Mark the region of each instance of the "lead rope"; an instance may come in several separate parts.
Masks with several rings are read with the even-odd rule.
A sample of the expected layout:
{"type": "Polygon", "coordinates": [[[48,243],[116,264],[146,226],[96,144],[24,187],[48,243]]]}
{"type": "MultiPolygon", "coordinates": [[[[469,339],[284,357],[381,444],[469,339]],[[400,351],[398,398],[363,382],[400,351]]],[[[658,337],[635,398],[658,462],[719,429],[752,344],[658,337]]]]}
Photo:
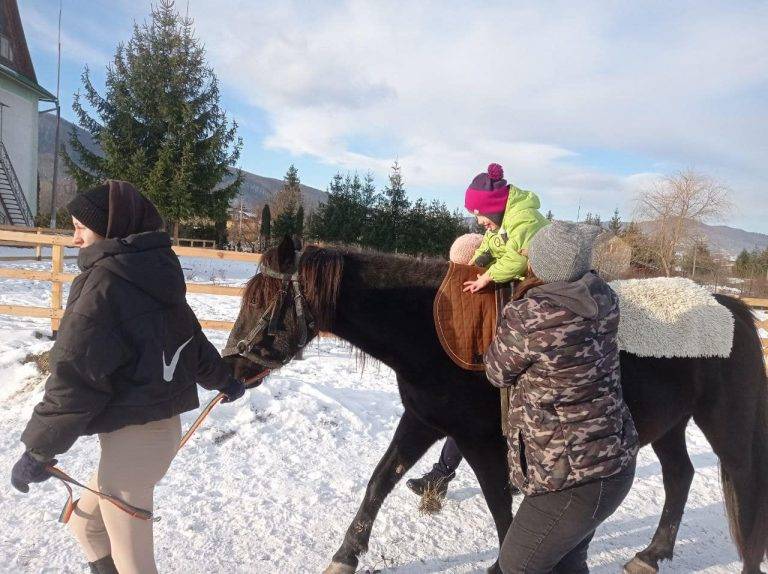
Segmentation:
{"type": "MultiPolygon", "coordinates": [[[[59,516],[58,521],[64,524],[68,522],[77,505],[78,500],[73,499],[73,491],[71,485],[80,487],[111,503],[130,516],[141,520],[158,521],[160,517],[155,517],[151,511],[136,507],[115,496],[99,491],[81,483],[56,466],[51,465],[46,467],[49,474],[63,483],[67,490],[67,500],[59,516]]],[[[219,392],[205,407],[182,437],[176,450],[176,455],[199,428],[216,405],[226,398],[226,394],[219,392]]],[[[247,388],[251,387],[268,375],[270,371],[266,370],[257,377],[251,380],[247,388]]]]}

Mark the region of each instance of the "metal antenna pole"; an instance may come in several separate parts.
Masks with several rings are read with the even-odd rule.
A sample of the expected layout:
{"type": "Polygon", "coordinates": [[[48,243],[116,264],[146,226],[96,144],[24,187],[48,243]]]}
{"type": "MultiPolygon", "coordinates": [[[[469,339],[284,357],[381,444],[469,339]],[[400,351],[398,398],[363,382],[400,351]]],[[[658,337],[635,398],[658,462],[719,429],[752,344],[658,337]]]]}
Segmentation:
{"type": "Polygon", "coordinates": [[[59,1],[58,34],[57,77],[56,100],[56,122],[54,146],[53,171],[51,194],[50,227],[54,231],[56,228],[57,211],[56,202],[58,179],[59,147],[60,121],[60,83],[61,61],[61,29],[62,7],[62,0],[59,1]]]}

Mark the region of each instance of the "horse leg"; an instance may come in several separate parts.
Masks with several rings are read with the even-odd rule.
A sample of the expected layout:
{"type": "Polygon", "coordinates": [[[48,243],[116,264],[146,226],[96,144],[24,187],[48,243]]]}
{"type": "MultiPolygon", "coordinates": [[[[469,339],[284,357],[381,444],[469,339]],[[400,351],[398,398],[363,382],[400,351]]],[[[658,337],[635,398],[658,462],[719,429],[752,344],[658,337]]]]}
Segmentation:
{"type": "Polygon", "coordinates": [[[369,481],[363,501],[346,533],[343,543],[333,557],[331,564],[325,569],[323,574],[353,574],[358,564],[358,557],[367,551],[369,539],[374,521],[385,499],[405,473],[418,461],[435,442],[445,435],[441,432],[424,424],[406,409],[399,423],[389,447],[375,469],[369,481]]]}
{"type": "MultiPolygon", "coordinates": [[[[505,438],[500,433],[496,436],[481,440],[465,440],[455,437],[462,453],[472,468],[477,478],[489,509],[494,519],[500,547],[513,519],[512,506],[512,492],[509,480],[509,472],[507,462],[507,447],[505,438]]],[[[502,574],[497,560],[487,571],[488,574],[502,574]]]]}
{"type": "Polygon", "coordinates": [[[665,495],[665,501],[660,521],[650,544],[647,548],[636,554],[632,560],[625,565],[624,571],[628,574],[646,574],[658,572],[658,561],[663,560],[671,560],[678,531],[694,474],[694,468],[689,457],[685,440],[685,430],[690,419],[689,415],[651,445],[659,460],[662,470],[665,495]]]}
{"type": "Polygon", "coordinates": [[[768,463],[768,417],[767,402],[764,396],[752,397],[738,408],[723,402],[703,408],[694,414],[694,419],[701,429],[720,460],[721,481],[731,534],[743,563],[742,574],[759,574],[761,562],[765,555],[768,544],[768,478],[766,474],[768,463]]]}

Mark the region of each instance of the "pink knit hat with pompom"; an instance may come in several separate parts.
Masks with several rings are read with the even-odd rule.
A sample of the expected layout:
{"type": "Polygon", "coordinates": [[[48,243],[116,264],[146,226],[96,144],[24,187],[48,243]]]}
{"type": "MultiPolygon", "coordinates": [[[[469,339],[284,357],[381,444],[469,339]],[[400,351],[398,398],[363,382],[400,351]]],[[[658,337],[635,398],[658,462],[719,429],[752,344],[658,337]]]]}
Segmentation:
{"type": "Polygon", "coordinates": [[[509,186],[504,177],[503,167],[495,162],[488,166],[486,173],[478,174],[467,189],[465,195],[465,206],[470,212],[488,217],[500,226],[509,195],[509,186]]]}
{"type": "Polygon", "coordinates": [[[470,233],[459,236],[453,243],[450,249],[449,256],[450,261],[461,264],[469,264],[475,252],[482,242],[483,238],[482,234],[470,233]]]}

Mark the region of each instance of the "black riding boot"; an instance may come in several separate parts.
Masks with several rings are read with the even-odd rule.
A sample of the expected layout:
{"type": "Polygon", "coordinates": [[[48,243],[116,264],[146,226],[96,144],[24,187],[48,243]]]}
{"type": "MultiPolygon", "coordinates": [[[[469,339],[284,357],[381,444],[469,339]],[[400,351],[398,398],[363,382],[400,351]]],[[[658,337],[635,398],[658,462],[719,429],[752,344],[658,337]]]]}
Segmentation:
{"type": "Polygon", "coordinates": [[[117,570],[113,561],[112,557],[108,555],[94,562],[90,562],[89,565],[92,574],[119,574],[117,570]]]}
{"type": "Polygon", "coordinates": [[[432,491],[441,498],[444,498],[447,492],[448,483],[456,476],[455,472],[440,463],[436,463],[431,470],[418,479],[410,479],[406,482],[406,486],[420,497],[428,490],[432,491]]]}
{"type": "Polygon", "coordinates": [[[441,498],[445,497],[447,490],[448,483],[455,477],[455,472],[462,460],[462,456],[455,441],[450,437],[448,437],[442,448],[439,461],[433,466],[432,470],[427,473],[419,479],[410,479],[405,484],[417,495],[422,496],[426,490],[432,490],[441,498]]]}

